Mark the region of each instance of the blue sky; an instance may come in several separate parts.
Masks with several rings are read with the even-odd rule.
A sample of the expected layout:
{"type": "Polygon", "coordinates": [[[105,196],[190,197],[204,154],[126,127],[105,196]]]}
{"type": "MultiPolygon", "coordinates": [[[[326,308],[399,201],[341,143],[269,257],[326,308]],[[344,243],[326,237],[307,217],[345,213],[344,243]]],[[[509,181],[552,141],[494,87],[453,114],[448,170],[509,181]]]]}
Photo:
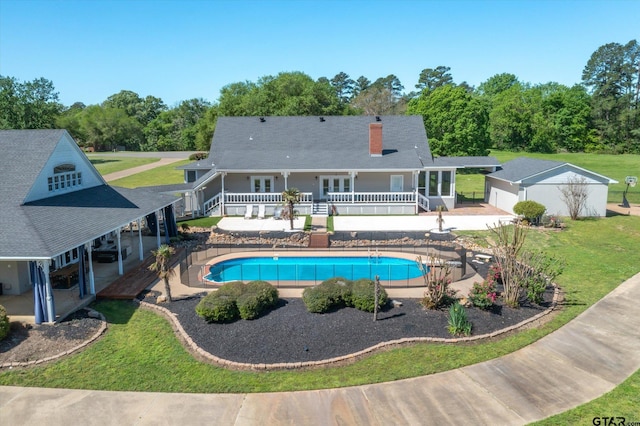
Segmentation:
{"type": "Polygon", "coordinates": [[[362,75],[372,80],[395,73],[408,92],[413,90],[422,69],[449,66],[455,83],[465,81],[475,87],[497,73],[514,73],[521,81],[535,84],[553,81],[570,86],[580,82],[582,71],[592,53],[604,44],[612,42],[624,44],[633,39],[640,40],[640,0],[589,1],[557,0],[437,1],[433,0],[359,1],[266,0],[262,1],[166,0],[0,0],[0,74],[27,81],[43,77],[53,82],[63,104],[70,105],[77,101],[95,105],[123,89],[159,97],[170,107],[185,99],[200,98],[215,102],[222,86],[239,81],[257,81],[260,77],[286,71],[301,71],[316,79],[323,76],[329,78],[344,70],[353,80],[362,75]]]}

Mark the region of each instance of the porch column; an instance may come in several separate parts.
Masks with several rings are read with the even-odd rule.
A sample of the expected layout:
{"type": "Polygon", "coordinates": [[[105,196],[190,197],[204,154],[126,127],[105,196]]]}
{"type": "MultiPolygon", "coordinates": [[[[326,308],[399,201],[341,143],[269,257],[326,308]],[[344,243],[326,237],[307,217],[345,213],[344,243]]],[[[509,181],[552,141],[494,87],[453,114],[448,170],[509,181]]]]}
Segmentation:
{"type": "Polygon", "coordinates": [[[288,172],[281,172],[281,173],[284,178],[284,187],[286,191],[288,188],[288,178],[290,174],[290,172],[286,171],[288,172]]]}
{"type": "Polygon", "coordinates": [[[158,249],[161,245],[160,229],[159,222],[160,216],[160,212],[159,210],[155,212],[156,216],[156,226],[157,244],[158,249]]]}
{"type": "Polygon", "coordinates": [[[139,248],[139,260],[142,261],[144,260],[144,250],[142,237],[141,228],[141,220],[137,219],[138,232],[139,248]]]}
{"type": "Polygon", "coordinates": [[[117,245],[118,265],[118,269],[119,275],[123,275],[124,274],[123,269],[123,263],[121,247],[121,230],[119,227],[116,232],[117,232],[117,245]]]}
{"type": "Polygon", "coordinates": [[[350,171],[351,185],[351,202],[352,204],[355,203],[355,179],[358,173],[357,171],[352,171],[351,173],[350,171]]]}
{"type": "Polygon", "coordinates": [[[420,171],[418,169],[417,171],[413,171],[413,189],[415,205],[415,214],[419,213],[418,193],[419,179],[419,175],[420,171]]]}
{"type": "Polygon", "coordinates": [[[54,301],[51,283],[50,276],[50,268],[49,261],[43,261],[43,269],[45,280],[45,296],[47,316],[47,322],[54,323],[56,318],[54,301]]]}
{"type": "Polygon", "coordinates": [[[85,244],[85,249],[88,255],[89,273],[89,294],[95,295],[96,294],[95,287],[95,280],[92,262],[92,243],[88,243],[90,244],[85,244]]]}
{"type": "Polygon", "coordinates": [[[226,199],[225,192],[225,180],[226,172],[222,173],[221,174],[221,191],[220,212],[220,216],[223,217],[225,216],[225,197],[226,199]]]}

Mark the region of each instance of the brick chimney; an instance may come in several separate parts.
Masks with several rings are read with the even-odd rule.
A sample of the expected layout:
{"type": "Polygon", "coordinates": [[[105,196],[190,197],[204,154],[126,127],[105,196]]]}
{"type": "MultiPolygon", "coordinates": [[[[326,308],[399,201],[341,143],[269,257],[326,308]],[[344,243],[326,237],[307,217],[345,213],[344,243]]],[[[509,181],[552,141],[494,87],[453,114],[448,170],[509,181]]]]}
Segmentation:
{"type": "Polygon", "coordinates": [[[377,122],[375,123],[369,123],[369,151],[370,155],[375,157],[382,156],[383,145],[382,134],[382,123],[377,122]]]}

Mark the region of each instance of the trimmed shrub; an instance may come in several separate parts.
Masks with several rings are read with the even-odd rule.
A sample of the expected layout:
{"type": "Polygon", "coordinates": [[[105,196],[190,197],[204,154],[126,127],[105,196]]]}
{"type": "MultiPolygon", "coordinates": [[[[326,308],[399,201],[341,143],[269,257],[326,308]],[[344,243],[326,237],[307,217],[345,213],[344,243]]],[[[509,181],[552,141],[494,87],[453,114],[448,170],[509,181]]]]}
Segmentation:
{"type": "Polygon", "coordinates": [[[515,204],[513,208],[514,213],[522,216],[531,223],[537,223],[538,219],[544,214],[546,210],[545,206],[541,204],[531,200],[521,201],[515,204]]]}
{"type": "Polygon", "coordinates": [[[267,308],[271,308],[276,306],[278,302],[279,298],[279,294],[277,289],[271,284],[265,281],[256,280],[247,283],[246,288],[246,292],[250,293],[254,293],[258,295],[260,299],[262,304],[267,308]]]}
{"type": "MultiPolygon", "coordinates": [[[[375,284],[373,280],[369,279],[360,279],[353,282],[351,286],[351,305],[357,309],[367,312],[373,312],[375,305],[375,284]]],[[[387,302],[387,295],[385,289],[380,286],[380,290],[378,307],[384,306],[387,302]]]]}
{"type": "Polygon", "coordinates": [[[225,295],[231,297],[235,299],[245,292],[246,285],[241,281],[235,281],[224,284],[220,287],[216,292],[211,294],[225,295]]]}
{"type": "Polygon", "coordinates": [[[202,160],[208,157],[208,153],[204,152],[197,152],[190,155],[189,158],[190,161],[197,161],[202,160]]]}
{"type": "Polygon", "coordinates": [[[247,284],[240,281],[233,281],[225,284],[216,291],[209,294],[202,299],[196,307],[196,313],[209,322],[228,322],[236,320],[239,318],[250,320],[256,318],[266,311],[274,307],[278,301],[278,290],[266,281],[253,281],[247,284]]]}
{"type": "Polygon", "coordinates": [[[308,311],[314,313],[325,313],[335,309],[349,305],[351,291],[350,287],[351,281],[340,277],[336,277],[326,280],[317,286],[305,288],[302,298],[308,311]]]}
{"type": "Polygon", "coordinates": [[[240,315],[235,298],[228,295],[220,294],[213,292],[203,298],[198,304],[195,309],[197,314],[203,318],[208,322],[230,322],[236,320],[240,315]]]}
{"type": "Polygon", "coordinates": [[[247,320],[255,319],[263,313],[276,305],[278,300],[278,291],[270,283],[263,281],[252,281],[245,286],[245,292],[238,297],[236,302],[239,312],[241,318],[247,320]]]}
{"type": "Polygon", "coordinates": [[[0,305],[0,341],[2,340],[8,335],[10,327],[10,321],[5,309],[4,306],[0,305]]]}

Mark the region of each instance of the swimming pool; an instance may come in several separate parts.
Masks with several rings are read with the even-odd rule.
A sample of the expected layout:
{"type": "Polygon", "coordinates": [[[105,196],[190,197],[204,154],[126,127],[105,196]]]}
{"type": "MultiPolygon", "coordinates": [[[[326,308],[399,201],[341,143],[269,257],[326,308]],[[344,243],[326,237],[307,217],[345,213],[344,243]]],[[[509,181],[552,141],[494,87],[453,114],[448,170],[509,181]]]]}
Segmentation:
{"type": "Polygon", "coordinates": [[[239,280],[243,281],[262,280],[270,282],[287,281],[322,281],[334,277],[342,277],[353,280],[363,278],[374,279],[377,274],[382,281],[414,279],[423,275],[414,260],[386,256],[346,257],[325,257],[321,256],[299,257],[275,256],[272,257],[250,257],[230,259],[211,265],[205,279],[217,283],[239,280]]]}

